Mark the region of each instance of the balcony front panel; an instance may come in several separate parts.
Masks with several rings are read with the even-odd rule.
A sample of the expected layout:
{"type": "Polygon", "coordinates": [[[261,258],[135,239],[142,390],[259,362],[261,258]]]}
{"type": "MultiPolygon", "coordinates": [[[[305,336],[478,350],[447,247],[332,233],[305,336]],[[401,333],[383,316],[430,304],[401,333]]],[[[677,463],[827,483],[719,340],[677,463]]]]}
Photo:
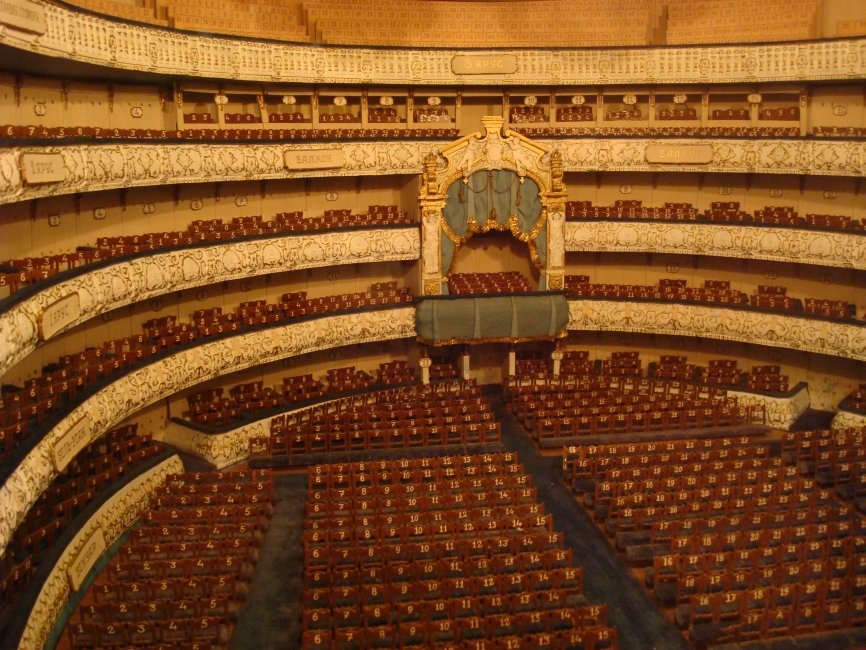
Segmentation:
{"type": "Polygon", "coordinates": [[[68,329],[102,313],[130,304],[180,290],[259,275],[348,264],[414,260],[421,254],[418,228],[377,229],[327,232],[235,242],[156,253],[128,260],[121,260],[54,284],[0,313],[0,375],[33,351],[40,340],[40,330],[47,309],[73,297],[78,307],[55,333],[68,329]]]}
{"type": "Polygon", "coordinates": [[[497,85],[508,84],[563,85],[660,83],[682,83],[782,81],[801,79],[862,79],[866,74],[866,64],[861,39],[751,45],[632,48],[501,50],[436,50],[302,45],[182,32],[143,24],[128,23],[39,1],[31,3],[40,18],[29,31],[17,29],[12,21],[0,33],[0,43],[49,56],[107,67],[167,75],[257,81],[392,84],[467,84],[497,85]]]}
{"type": "MultiPolygon", "coordinates": [[[[432,141],[333,142],[318,144],[112,144],[9,148],[0,151],[0,203],[11,203],[55,195],[155,185],[337,176],[349,177],[420,174],[424,158],[437,145],[432,141]],[[28,156],[49,154],[44,162],[53,166],[47,180],[28,183],[21,170],[28,156]],[[307,153],[317,158],[323,151],[337,162],[324,168],[300,169],[286,163],[286,153],[307,153]]],[[[848,176],[866,176],[866,142],[851,141],[682,139],[660,140],[633,138],[574,138],[536,141],[540,145],[563,153],[563,172],[612,171],[656,172],[708,172],[848,176]],[[647,152],[650,147],[682,152],[696,144],[713,152],[708,162],[648,162],[647,152]]]]}
{"type": "Polygon", "coordinates": [[[862,326],[781,314],[663,302],[588,299],[584,300],[569,300],[569,331],[609,331],[672,335],[736,341],[752,344],[791,349],[840,357],[866,362],[866,330],[862,326]]]}
{"type": "Polygon", "coordinates": [[[229,337],[189,348],[128,373],[107,386],[74,409],[39,441],[0,488],[0,554],[4,551],[13,533],[35,501],[63,467],[55,467],[55,458],[69,456],[62,451],[72,445],[84,446],[146,406],[196,384],[248,368],[315,351],[349,345],[415,337],[415,308],[410,306],[384,310],[366,311],[324,317],[229,337]]]}
{"type": "Polygon", "coordinates": [[[573,252],[658,253],[769,260],[781,262],[866,270],[866,236],[861,234],[781,228],[760,225],[746,226],[689,223],[622,221],[608,221],[566,222],[564,230],[565,250],[573,252]]]}
{"type": "Polygon", "coordinates": [[[44,648],[54,625],[72,594],[69,573],[76,570],[76,566],[86,554],[88,542],[95,535],[101,537],[105,547],[110,547],[138,518],[143,510],[147,507],[156,491],[170,475],[183,472],[183,464],[179,456],[174,455],[136,478],[113,495],[87,522],[70,543],[44,583],[29,617],[19,644],[20,648],[44,648]]]}

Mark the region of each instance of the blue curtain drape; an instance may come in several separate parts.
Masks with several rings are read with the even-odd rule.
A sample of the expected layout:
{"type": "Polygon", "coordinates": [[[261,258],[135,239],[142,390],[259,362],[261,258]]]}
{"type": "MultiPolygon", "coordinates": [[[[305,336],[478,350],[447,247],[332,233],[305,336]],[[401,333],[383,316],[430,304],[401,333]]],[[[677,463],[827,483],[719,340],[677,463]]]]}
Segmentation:
{"type": "Polygon", "coordinates": [[[461,179],[451,184],[447,191],[447,199],[443,212],[443,226],[441,234],[441,267],[445,275],[450,268],[455,250],[476,232],[485,232],[492,229],[507,230],[529,245],[534,260],[540,266],[544,266],[546,255],[546,224],[538,224],[542,210],[538,185],[530,178],[521,178],[512,170],[479,170],[466,179],[461,179]]]}

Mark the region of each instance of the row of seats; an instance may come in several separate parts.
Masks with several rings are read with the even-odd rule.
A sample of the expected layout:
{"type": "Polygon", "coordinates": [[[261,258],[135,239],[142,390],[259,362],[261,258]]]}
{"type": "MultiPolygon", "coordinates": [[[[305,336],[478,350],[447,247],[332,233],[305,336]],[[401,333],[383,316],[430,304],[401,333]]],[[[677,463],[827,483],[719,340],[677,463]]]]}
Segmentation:
{"type": "Polygon", "coordinates": [[[336,44],[409,47],[465,47],[469,42],[475,47],[536,47],[542,42],[551,47],[630,45],[648,45],[648,34],[661,31],[657,41],[672,44],[796,41],[817,38],[817,6],[814,0],[800,0],[795,6],[772,2],[743,11],[741,3],[729,6],[716,0],[702,0],[696,3],[674,2],[665,5],[665,21],[661,21],[661,5],[622,2],[599,9],[591,4],[568,5],[558,0],[550,0],[527,9],[521,2],[510,2],[504,11],[511,19],[502,29],[474,32],[465,27],[474,23],[501,24],[501,14],[491,10],[467,9],[463,3],[451,2],[434,9],[416,0],[405,0],[395,5],[373,5],[358,13],[354,5],[290,0],[244,3],[231,0],[226,3],[188,3],[175,0],[159,0],[155,5],[135,6],[112,0],[77,0],[74,4],[124,19],[159,25],[169,24],[176,29],[296,42],[320,42],[336,44]],[[449,16],[447,26],[441,24],[440,16],[449,16]]]}
{"type": "Polygon", "coordinates": [[[616,200],[612,206],[596,206],[590,201],[570,201],[566,203],[566,219],[601,219],[616,218],[691,221],[790,226],[800,228],[829,230],[850,230],[863,231],[864,221],[843,215],[834,215],[810,213],[800,216],[793,207],[781,206],[769,206],[750,213],[741,210],[739,201],[723,202],[712,202],[710,207],[702,212],[690,203],[680,203],[666,202],[663,207],[644,207],[641,200],[616,200]]]}
{"type": "Polygon", "coordinates": [[[792,138],[801,136],[799,127],[758,126],[632,126],[568,127],[564,126],[548,127],[531,127],[515,125],[513,130],[528,137],[647,137],[697,137],[775,138],[792,138]]]}
{"type": "Polygon", "coordinates": [[[56,362],[45,366],[40,376],[26,380],[23,387],[4,384],[0,406],[0,439],[3,443],[2,458],[11,454],[13,447],[24,439],[30,431],[44,422],[48,416],[76,399],[96,383],[125,372],[128,368],[170,348],[177,349],[204,339],[311,316],[322,316],[346,310],[372,307],[387,308],[408,304],[414,299],[406,288],[396,288],[390,283],[372,286],[370,291],[311,299],[303,292],[284,294],[278,304],[259,301],[244,302],[232,313],[223,314],[220,307],[194,312],[192,323],[178,323],[175,316],[152,319],[142,324],[143,334],[109,341],[98,347],[91,347],[77,354],[64,355],[56,362]]]}
{"type": "Polygon", "coordinates": [[[260,470],[175,475],[168,478],[128,539],[91,586],[71,617],[66,629],[66,642],[73,648],[120,647],[183,647],[187,644],[224,647],[230,640],[235,618],[243,603],[258,557],[258,550],[273,509],[274,482],[269,472],[260,470]]]}
{"type": "MultiPolygon", "coordinates": [[[[340,120],[334,115],[321,115],[320,124],[334,124],[330,127],[312,128],[307,127],[291,128],[216,128],[141,129],[80,126],[51,127],[34,125],[0,125],[1,138],[11,140],[71,140],[81,142],[111,140],[141,141],[145,140],[162,141],[314,141],[330,139],[343,140],[424,139],[458,138],[459,131],[451,126],[400,128],[353,127],[345,128],[342,124],[360,124],[360,118],[352,120],[340,120]]],[[[192,124],[214,125],[215,121],[208,113],[197,113],[195,118],[187,116],[184,126],[188,127],[192,124]]],[[[434,120],[427,121],[434,124],[434,120]]]]}
{"type": "Polygon", "coordinates": [[[232,386],[225,397],[223,387],[194,392],[187,396],[188,410],[182,415],[190,421],[202,425],[227,424],[255,417],[258,413],[269,410],[286,408],[293,403],[323,398],[329,395],[337,395],[353,390],[381,387],[393,384],[412,383],[417,381],[416,370],[407,366],[404,360],[381,363],[374,377],[353,367],[329,369],[324,383],[321,379],[313,379],[311,374],[283,378],[281,385],[264,387],[262,380],[232,386]]]}
{"type": "Polygon", "coordinates": [[[152,440],[151,436],[137,434],[137,425],[133,424],[109,431],[98,441],[89,444],[58,474],[32,507],[14,533],[11,542],[0,559],[0,635],[8,620],[6,613],[30,582],[44,556],[75,517],[105,489],[121,477],[134,473],[138,467],[163,451],[162,443],[152,440]]]}
{"type": "Polygon", "coordinates": [[[646,572],[646,585],[661,604],[675,607],[674,616],[697,647],[723,642],[741,642],[760,637],[801,634],[860,625],[859,604],[866,596],[866,521],[811,478],[803,478],[798,468],[773,455],[771,445],[743,438],[683,441],[650,441],[632,444],[568,447],[562,461],[565,478],[614,544],[635,565],[653,565],[646,572]]]}
{"type": "Polygon", "coordinates": [[[415,385],[373,392],[365,395],[345,398],[271,419],[270,437],[250,440],[250,455],[292,456],[339,451],[354,451],[464,444],[482,444],[499,442],[500,428],[489,404],[480,394],[478,386],[471,382],[448,382],[441,384],[415,385]]]}
{"type": "Polygon", "coordinates": [[[592,298],[665,301],[721,305],[734,309],[754,308],[762,310],[811,315],[822,320],[840,320],[846,322],[859,322],[865,319],[857,316],[857,307],[846,301],[811,299],[809,311],[804,308],[803,300],[786,295],[786,291],[776,291],[785,288],[768,285],[759,285],[755,294],[748,295],[741,291],[718,287],[717,280],[711,285],[698,288],[665,284],[664,278],[656,285],[642,285],[590,283],[587,275],[565,277],[565,285],[568,296],[572,298],[592,298]]]}
{"type": "Polygon", "coordinates": [[[532,290],[529,280],[519,272],[513,271],[506,272],[482,273],[452,273],[448,278],[448,287],[450,295],[501,294],[528,292],[532,290]]]}
{"type": "Polygon", "coordinates": [[[742,2],[727,2],[723,0],[673,0],[667,4],[666,43],[676,45],[696,42],[713,43],[729,43],[807,40],[818,36],[814,26],[819,24],[818,13],[820,4],[814,0],[798,0],[794,3],[787,3],[780,0],[771,0],[765,3],[749,4],[746,11],[742,2]]]}
{"type": "Polygon", "coordinates": [[[833,487],[838,495],[845,500],[853,500],[860,512],[866,512],[866,429],[859,428],[787,432],[782,437],[782,456],[788,464],[796,465],[801,474],[815,477],[821,487],[833,487]]]}
{"type": "Polygon", "coordinates": [[[582,571],[572,566],[572,552],[563,548],[561,534],[552,531],[551,522],[515,455],[508,452],[478,456],[449,456],[311,467],[304,538],[303,640],[311,647],[326,647],[364,640],[374,647],[384,642],[390,647],[432,646],[441,643],[484,644],[509,641],[521,647],[540,642],[535,636],[544,634],[547,644],[568,634],[588,648],[617,648],[616,630],[607,624],[605,605],[591,605],[582,594],[582,571]]]}
{"type": "Polygon", "coordinates": [[[852,410],[861,413],[866,413],[866,384],[861,383],[858,387],[851,391],[843,401],[847,410],[852,410]]]}
{"type": "Polygon", "coordinates": [[[366,213],[352,214],[351,210],[328,210],[321,216],[306,216],[300,211],[278,213],[273,220],[266,220],[260,215],[236,217],[227,222],[222,219],[194,220],[182,231],[158,231],[136,235],[104,236],[97,238],[95,246],[80,246],[72,252],[5,260],[0,261],[0,285],[13,294],[21,288],[50,278],[64,271],[112,258],[149,251],[156,251],[203,243],[233,240],[246,237],[316,231],[348,227],[411,226],[413,222],[407,212],[399,210],[396,205],[371,205],[366,213]]]}

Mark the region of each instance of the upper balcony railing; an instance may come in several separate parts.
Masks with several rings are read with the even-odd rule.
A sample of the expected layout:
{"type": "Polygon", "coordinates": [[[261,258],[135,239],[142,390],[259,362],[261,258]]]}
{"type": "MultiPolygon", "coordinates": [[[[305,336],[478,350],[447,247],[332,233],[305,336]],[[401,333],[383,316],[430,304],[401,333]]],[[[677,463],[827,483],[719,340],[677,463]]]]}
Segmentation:
{"type": "MultiPolygon", "coordinates": [[[[505,15],[501,3],[422,3],[447,12],[446,4],[474,7],[473,20],[459,20],[454,13],[435,21],[437,31],[431,40],[420,43],[380,42],[377,47],[357,40],[369,31],[352,24],[353,40],[337,46],[202,34],[116,18],[34,0],[14,0],[20,11],[3,13],[1,44],[44,55],[107,67],[189,77],[296,83],[444,84],[500,86],[504,84],[577,85],[599,84],[743,82],[838,79],[863,79],[865,66],[859,39],[804,41],[819,36],[816,30],[783,27],[792,16],[810,26],[814,10],[786,7],[761,23],[762,6],[778,7],[781,0],[750,4],[748,13],[724,4],[708,14],[734,26],[729,37],[736,45],[657,46],[666,40],[648,34],[659,31],[653,19],[636,22],[648,35],[640,39],[629,36],[603,38],[592,34],[626,34],[630,13],[641,9],[623,8],[623,18],[612,19],[607,26],[588,28],[598,13],[594,2],[591,10],[575,11],[573,2],[561,11],[539,11],[530,22],[505,15]],[[567,33],[568,16],[579,16],[578,33],[559,41],[557,35],[567,33]],[[537,34],[533,31],[544,14],[556,19],[556,26],[537,34]],[[472,28],[471,38],[464,34],[452,42],[446,37],[463,25],[472,28]],[[486,23],[478,19],[484,5],[498,17],[486,23]],[[532,36],[526,41],[513,39],[510,26],[532,36]],[[794,38],[794,42],[744,43],[794,38]]],[[[216,14],[224,9],[202,10],[192,23],[213,33],[243,22],[216,14]],[[206,13],[219,23],[209,27],[206,13]]],[[[390,26],[405,28],[409,20],[395,18],[396,7],[390,2],[388,19],[376,21],[376,34],[390,26]]],[[[862,31],[855,25],[851,28],[837,28],[830,36],[855,35],[862,31]]],[[[709,33],[723,34],[715,20],[709,33]]],[[[799,0],[802,4],[814,5],[814,0],[799,0]]],[[[269,35],[257,29],[255,36],[269,35]]]]}

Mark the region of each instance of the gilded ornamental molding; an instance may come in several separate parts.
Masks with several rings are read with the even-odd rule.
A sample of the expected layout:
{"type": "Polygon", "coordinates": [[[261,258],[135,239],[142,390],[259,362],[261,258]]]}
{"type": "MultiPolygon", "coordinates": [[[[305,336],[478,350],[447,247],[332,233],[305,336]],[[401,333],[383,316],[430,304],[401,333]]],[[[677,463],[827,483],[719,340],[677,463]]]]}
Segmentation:
{"type": "MultiPolygon", "coordinates": [[[[9,203],[56,195],[154,185],[332,176],[397,175],[422,174],[425,156],[439,147],[432,141],[332,142],[330,147],[343,153],[344,166],[326,169],[287,169],[284,155],[289,151],[321,151],[321,145],[287,144],[111,144],[8,148],[0,151],[0,203],[9,203]],[[21,172],[21,156],[53,153],[58,169],[55,181],[27,184],[21,172]]],[[[563,172],[605,171],[677,171],[852,176],[866,176],[866,142],[835,140],[754,140],[696,139],[656,140],[636,138],[585,138],[581,139],[533,140],[536,144],[561,153],[563,172]],[[714,155],[708,164],[648,163],[646,157],[647,149],[660,144],[673,147],[697,143],[710,146],[714,155]]]]}
{"type": "Polygon", "coordinates": [[[39,441],[0,488],[0,555],[4,550],[29,509],[62,467],[55,468],[53,459],[56,446],[74,436],[82,445],[97,439],[114,426],[148,405],[190,386],[247,368],[319,350],[355,344],[410,338],[416,335],[414,305],[377,311],[367,311],[329,316],[229,337],[187,349],[133,371],[102,389],[72,411],[39,441]]]}
{"type": "Polygon", "coordinates": [[[143,510],[147,508],[151,497],[169,475],[183,472],[183,464],[178,456],[174,455],[138,476],[115,494],[90,518],[66,548],[44,583],[31,612],[19,643],[20,648],[44,648],[49,634],[63,608],[73,593],[68,574],[83,548],[95,532],[103,534],[105,546],[110,546],[137,520],[143,510]]]}
{"type": "Polygon", "coordinates": [[[486,50],[483,74],[464,69],[458,64],[480,50],[434,50],[321,46],[260,41],[176,31],[155,26],[128,23],[42,2],[33,2],[45,12],[39,26],[25,31],[10,21],[0,31],[0,43],[36,53],[113,68],[192,77],[297,83],[413,84],[436,85],[472,84],[494,86],[503,84],[556,85],[676,83],[685,84],[861,78],[866,77],[866,40],[858,39],[752,45],[576,49],[486,50]]]}
{"type": "Polygon", "coordinates": [[[763,226],[744,226],[681,222],[596,221],[566,222],[564,239],[566,251],[575,252],[640,252],[681,254],[768,260],[791,263],[859,269],[866,269],[866,236],[855,234],[763,226]]]}
{"type": "Polygon", "coordinates": [[[570,320],[567,329],[572,330],[634,332],[728,340],[830,355],[862,361],[866,360],[866,327],[788,315],[724,308],[672,303],[601,300],[569,300],[570,320]]]}
{"type": "Polygon", "coordinates": [[[39,329],[47,309],[70,296],[78,297],[78,314],[54,332],[56,334],[98,315],[126,305],[184,289],[258,275],[346,264],[414,260],[421,254],[418,228],[408,227],[317,233],[261,239],[156,253],[99,268],[51,286],[0,314],[0,375],[35,349],[40,339],[39,329]]]}

